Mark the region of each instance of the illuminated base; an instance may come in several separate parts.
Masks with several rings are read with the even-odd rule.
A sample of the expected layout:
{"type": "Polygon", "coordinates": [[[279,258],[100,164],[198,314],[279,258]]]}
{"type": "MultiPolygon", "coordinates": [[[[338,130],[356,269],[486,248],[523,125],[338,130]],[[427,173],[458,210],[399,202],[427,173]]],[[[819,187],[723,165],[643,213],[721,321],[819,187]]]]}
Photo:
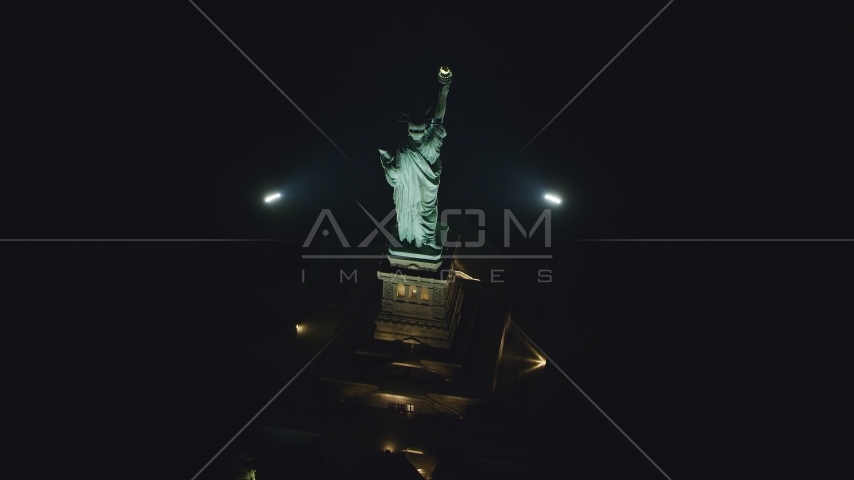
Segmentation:
{"type": "Polygon", "coordinates": [[[478,415],[492,396],[509,318],[499,309],[477,308],[486,293],[481,282],[467,282],[453,275],[453,281],[443,282],[440,273],[408,272],[405,278],[384,262],[377,275],[383,284],[359,332],[352,330],[353,339],[332,343],[330,359],[321,376],[322,382],[332,387],[329,392],[332,399],[350,404],[392,411],[398,414],[428,415],[460,419],[478,415]],[[446,287],[450,293],[442,298],[446,287]]]}
{"type": "Polygon", "coordinates": [[[330,347],[330,358],[321,376],[322,382],[330,387],[331,398],[345,403],[389,410],[401,414],[423,414],[460,419],[479,414],[492,395],[505,332],[510,318],[499,309],[477,308],[485,293],[481,282],[466,281],[457,276],[454,250],[448,246],[435,271],[411,270],[383,260],[377,272],[378,284],[374,299],[360,329],[347,330],[346,340],[334,342],[330,347]]]}
{"type": "MultiPolygon", "coordinates": [[[[382,265],[376,275],[383,283],[381,308],[376,320],[375,340],[400,341],[412,344],[423,344],[442,349],[450,349],[454,333],[459,320],[462,297],[460,281],[455,283],[453,251],[447,248],[449,254],[442,256],[443,251],[424,246],[418,248],[408,243],[401,248],[388,247],[388,264],[382,265]]],[[[436,231],[437,243],[444,246],[448,233],[448,225],[438,224],[436,231]]]]}
{"type": "Polygon", "coordinates": [[[462,301],[461,282],[455,282],[453,267],[434,273],[413,274],[395,267],[394,263],[390,263],[388,267],[378,271],[377,276],[383,283],[381,308],[376,320],[376,330],[373,335],[375,340],[398,341],[414,344],[425,344],[436,348],[449,349],[459,320],[462,301]]]}

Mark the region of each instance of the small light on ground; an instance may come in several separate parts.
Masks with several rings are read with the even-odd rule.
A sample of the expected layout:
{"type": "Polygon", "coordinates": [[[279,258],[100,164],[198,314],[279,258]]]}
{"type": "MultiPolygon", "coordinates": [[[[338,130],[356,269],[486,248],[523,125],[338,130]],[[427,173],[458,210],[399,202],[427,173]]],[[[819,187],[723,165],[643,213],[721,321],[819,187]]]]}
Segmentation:
{"type": "Polygon", "coordinates": [[[562,200],[558,197],[554,195],[550,194],[545,194],[544,198],[549,201],[556,204],[560,204],[562,200]]]}
{"type": "Polygon", "coordinates": [[[275,193],[264,198],[265,203],[269,203],[274,201],[280,198],[281,196],[281,194],[279,193],[275,193]]]}

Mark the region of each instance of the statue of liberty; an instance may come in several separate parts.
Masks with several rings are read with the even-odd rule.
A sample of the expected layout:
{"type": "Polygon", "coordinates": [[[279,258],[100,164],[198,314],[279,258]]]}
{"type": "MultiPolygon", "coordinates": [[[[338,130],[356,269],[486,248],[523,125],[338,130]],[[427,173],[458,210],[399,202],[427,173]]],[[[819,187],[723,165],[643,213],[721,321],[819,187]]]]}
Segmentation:
{"type": "Polygon", "coordinates": [[[393,197],[397,216],[397,235],[401,242],[409,244],[406,250],[434,256],[441,254],[441,241],[437,236],[437,219],[438,213],[437,194],[442,169],[440,151],[446,131],[442,124],[446,108],[446,100],[451,79],[451,71],[443,66],[439,72],[439,81],[443,84],[433,118],[428,120],[425,113],[408,114],[408,136],[398,148],[394,156],[383,150],[379,150],[387,181],[394,189],[393,197]]]}

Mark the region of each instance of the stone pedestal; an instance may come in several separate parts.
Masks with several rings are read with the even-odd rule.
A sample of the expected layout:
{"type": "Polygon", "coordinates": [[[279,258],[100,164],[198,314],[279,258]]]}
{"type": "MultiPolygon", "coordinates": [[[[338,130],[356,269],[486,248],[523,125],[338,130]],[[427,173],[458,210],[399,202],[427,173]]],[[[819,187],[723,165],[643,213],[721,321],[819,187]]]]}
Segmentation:
{"type": "Polygon", "coordinates": [[[378,340],[399,341],[415,344],[425,344],[437,348],[450,349],[455,330],[459,322],[462,294],[460,283],[455,281],[452,261],[440,262],[445,268],[435,268],[433,272],[426,269],[412,270],[400,267],[391,262],[391,257],[390,262],[384,265],[377,273],[378,278],[383,282],[381,308],[376,320],[376,330],[373,337],[378,340]]]}
{"type": "MultiPolygon", "coordinates": [[[[420,248],[411,243],[401,241],[401,247],[388,246],[387,255],[391,266],[414,270],[435,272],[440,268],[443,263],[443,249],[436,249],[423,245],[420,248]]],[[[448,233],[448,226],[438,223],[436,231],[436,241],[437,245],[445,245],[448,233]]],[[[395,226],[392,233],[397,237],[397,227],[395,226]]]]}

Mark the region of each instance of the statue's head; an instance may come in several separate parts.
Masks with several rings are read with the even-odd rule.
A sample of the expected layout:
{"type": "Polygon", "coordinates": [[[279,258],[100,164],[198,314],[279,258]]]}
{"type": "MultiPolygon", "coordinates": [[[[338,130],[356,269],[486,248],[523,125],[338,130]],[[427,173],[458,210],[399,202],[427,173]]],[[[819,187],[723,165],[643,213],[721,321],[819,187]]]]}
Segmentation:
{"type": "Polygon", "coordinates": [[[417,141],[422,140],[426,130],[426,123],[416,124],[410,121],[409,128],[408,132],[410,137],[417,141]]]}
{"type": "Polygon", "coordinates": [[[408,132],[410,137],[417,141],[421,141],[425,134],[427,125],[427,118],[422,114],[414,115],[409,118],[408,125],[408,132]]]}

